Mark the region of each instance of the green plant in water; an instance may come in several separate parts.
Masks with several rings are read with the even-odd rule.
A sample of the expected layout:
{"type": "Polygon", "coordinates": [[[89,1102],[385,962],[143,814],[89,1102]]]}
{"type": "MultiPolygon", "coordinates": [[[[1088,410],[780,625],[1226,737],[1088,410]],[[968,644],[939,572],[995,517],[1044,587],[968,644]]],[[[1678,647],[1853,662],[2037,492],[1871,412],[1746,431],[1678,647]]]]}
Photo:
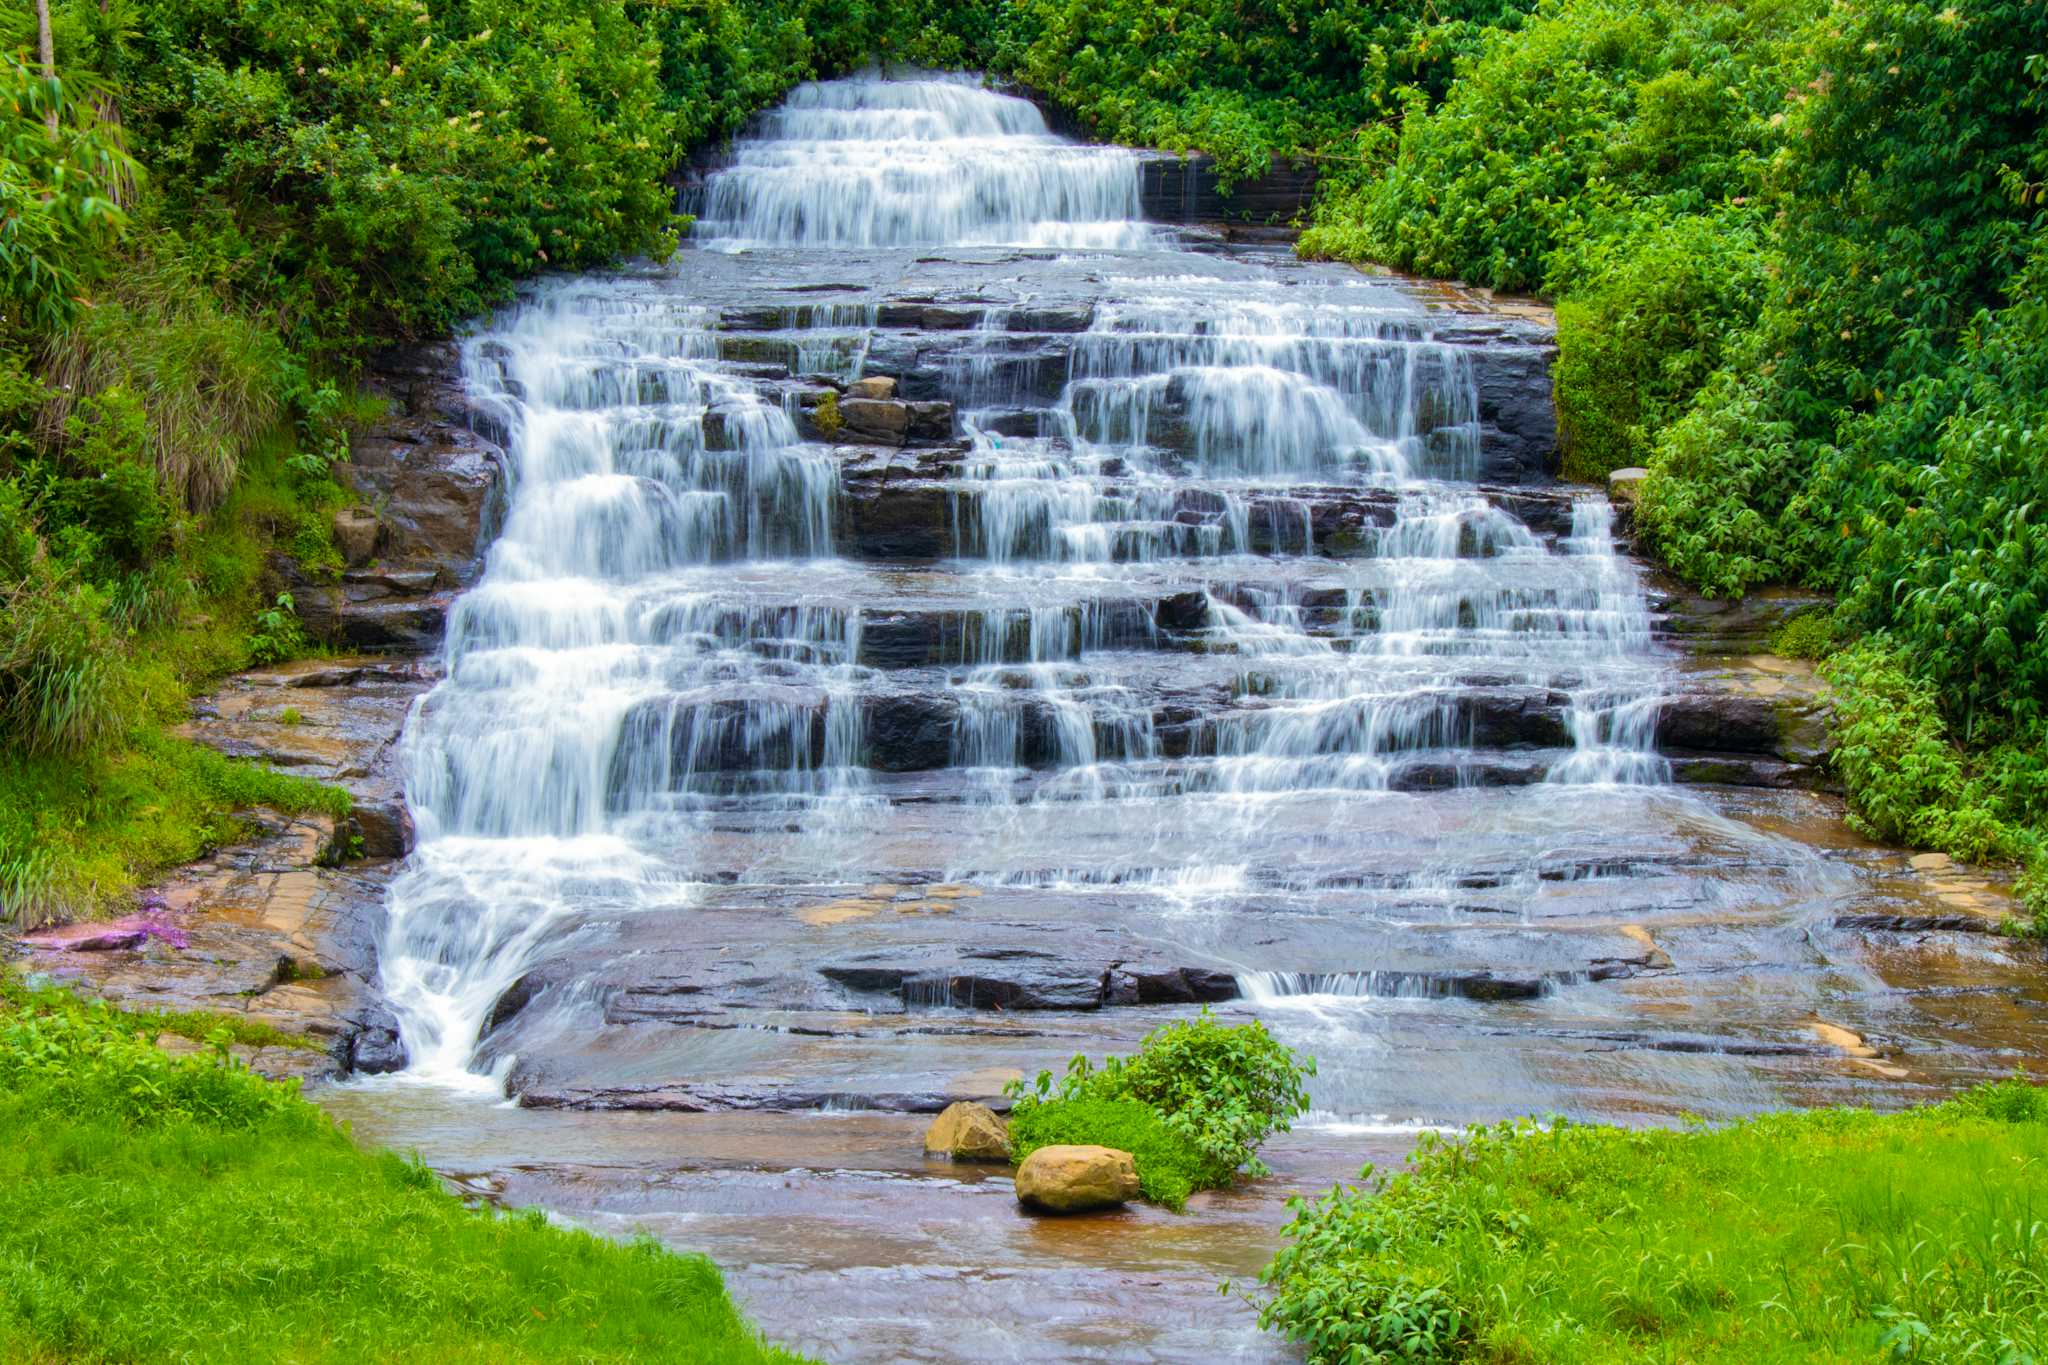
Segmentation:
{"type": "Polygon", "coordinates": [[[1099,1068],[1077,1053],[1058,1084],[1047,1070],[1028,1085],[1020,1079],[1009,1087],[1020,1113],[1049,1102],[1134,1100],[1152,1109],[1193,1155],[1195,1188],[1223,1188],[1233,1182],[1241,1170],[1255,1176],[1268,1173],[1255,1152],[1274,1131],[1287,1131],[1292,1118],[1308,1109],[1306,1079],[1314,1074],[1314,1059],[1298,1055],[1273,1038],[1260,1021],[1237,1026],[1222,1025],[1205,1006],[1195,1019],[1164,1024],[1147,1035],[1136,1055],[1106,1058],[1099,1068]]]}
{"type": "Polygon", "coordinates": [[[1191,1193],[1204,1184],[1203,1156],[1152,1107],[1134,1099],[1054,1099],[1019,1104],[1011,1115],[1008,1130],[1014,1160],[1021,1164],[1032,1152],[1043,1146],[1073,1144],[1103,1146],[1132,1153],[1144,1198],[1179,1212],[1191,1193]]]}

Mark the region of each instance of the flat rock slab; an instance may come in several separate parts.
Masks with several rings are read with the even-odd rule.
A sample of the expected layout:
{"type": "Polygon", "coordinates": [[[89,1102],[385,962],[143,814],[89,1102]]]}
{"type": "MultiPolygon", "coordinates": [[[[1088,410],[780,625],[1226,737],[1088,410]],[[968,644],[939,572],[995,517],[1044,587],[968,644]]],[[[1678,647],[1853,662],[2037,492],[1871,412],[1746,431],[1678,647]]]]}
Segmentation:
{"type": "Polygon", "coordinates": [[[343,657],[303,660],[232,676],[196,702],[182,735],[219,751],[349,789],[357,810],[339,829],[325,816],[291,817],[263,809],[244,813],[241,837],[210,856],[178,869],[150,892],[151,912],[106,922],[64,926],[23,936],[24,966],[127,1008],[236,1014],[308,1040],[310,1048],[243,1049],[247,1063],[266,1074],[314,1077],[341,1073],[379,1058],[389,1065],[395,1026],[376,996],[374,946],[394,858],[410,845],[396,744],[408,708],[433,679],[426,668],[386,658],[343,657]]]}

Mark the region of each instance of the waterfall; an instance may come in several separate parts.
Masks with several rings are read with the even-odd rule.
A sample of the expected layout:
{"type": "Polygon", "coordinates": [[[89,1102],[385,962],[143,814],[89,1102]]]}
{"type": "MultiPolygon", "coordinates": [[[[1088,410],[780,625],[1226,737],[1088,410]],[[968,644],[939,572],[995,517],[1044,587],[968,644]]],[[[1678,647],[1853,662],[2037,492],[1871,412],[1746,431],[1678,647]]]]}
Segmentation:
{"type": "Polygon", "coordinates": [[[798,86],[736,146],[730,163],[710,177],[698,239],[729,249],[765,246],[830,247],[1004,245],[1111,248],[1143,245],[1151,236],[1139,213],[1139,157],[1126,149],[1082,146],[1053,137],[1038,109],[1023,100],[992,93],[965,76],[890,81],[876,76],[798,86]]]}
{"type": "MultiPolygon", "coordinates": [[[[884,946],[913,919],[875,911],[925,883],[1075,896],[1211,956],[1257,951],[1207,916],[1271,896],[1318,898],[1391,853],[1351,826],[1379,800],[1501,793],[1500,848],[1527,858],[1565,783],[1599,791],[1668,779],[1652,741],[1667,666],[1650,641],[1648,607],[1602,497],[1579,497],[1563,525],[1532,525],[1490,464],[1475,338],[1386,280],[1180,248],[1139,221],[1137,154],[1055,139],[1034,107],[957,78],[867,78],[802,86],[740,141],[710,181],[697,245],[671,269],[549,282],[481,327],[463,352],[468,385],[509,431],[505,519],[480,581],[449,612],[442,681],[418,707],[404,739],[419,846],[392,887],[380,969],[417,1078],[497,1088],[511,1059],[477,1048],[492,1007],[523,974],[637,918],[678,925],[762,895],[749,938],[784,943],[787,889],[882,884],[843,914],[884,946]],[[951,403],[952,439],[825,431],[814,417],[827,390],[866,373],[900,381],[910,405],[875,408],[899,423],[951,403]],[[1058,248],[949,260],[920,250],[993,245],[1058,248]]],[[[1352,955],[1337,974],[1247,962],[1246,997],[1438,995],[1433,976],[1352,955]]],[[[1442,801],[1409,814],[1424,893],[1449,883],[1434,842],[1442,801]]]]}

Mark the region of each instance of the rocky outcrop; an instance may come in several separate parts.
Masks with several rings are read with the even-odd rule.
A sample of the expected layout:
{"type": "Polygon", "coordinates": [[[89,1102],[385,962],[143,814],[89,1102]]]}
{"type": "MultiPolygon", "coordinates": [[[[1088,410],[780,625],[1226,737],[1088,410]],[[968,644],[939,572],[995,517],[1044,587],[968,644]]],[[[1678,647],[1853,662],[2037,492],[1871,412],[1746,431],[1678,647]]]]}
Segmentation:
{"type": "Polygon", "coordinates": [[[307,1041],[308,1047],[265,1047],[246,1058],[260,1072],[308,1077],[399,1068],[404,1060],[395,1022],[378,1000],[374,951],[387,881],[410,844],[396,745],[409,706],[432,678],[417,664],[379,658],[311,659],[231,677],[197,702],[182,735],[223,752],[349,789],[356,807],[342,822],[318,814],[292,817],[261,809],[243,814],[240,837],[206,858],[177,870],[145,896],[148,914],[103,926],[80,926],[24,936],[25,964],[127,1007],[230,1012],[307,1041]]]}
{"type": "Polygon", "coordinates": [[[1681,691],[1662,702],[1658,722],[1658,746],[1673,763],[1674,776],[1681,782],[1837,791],[1840,782],[1831,769],[1828,725],[1832,713],[1826,686],[1808,663],[1766,655],[1694,658],[1681,673],[1681,691]]]}
{"type": "Polygon", "coordinates": [[[349,460],[334,469],[360,501],[338,515],[333,532],[346,565],[335,579],[316,577],[282,558],[272,566],[281,588],[291,592],[298,615],[312,637],[346,649],[417,655],[431,651],[440,640],[448,607],[458,591],[474,581],[498,519],[504,467],[504,416],[472,402],[462,378],[459,348],[452,340],[387,351],[373,363],[364,388],[386,405],[383,413],[351,439],[349,460]]]}
{"type": "Polygon", "coordinates": [[[1097,1145],[1058,1145],[1039,1148],[1026,1157],[1015,1175],[1015,1188],[1019,1201],[1030,1208],[1055,1214],[1117,1207],[1139,1196],[1140,1188],[1134,1159],[1131,1153],[1097,1145]]]}
{"type": "Polygon", "coordinates": [[[928,1154],[946,1155],[956,1160],[983,1161],[1008,1161],[1010,1149],[1006,1128],[1001,1118],[986,1106],[975,1102],[961,1101],[949,1105],[930,1125],[924,1137],[924,1151],[928,1154]]]}
{"type": "Polygon", "coordinates": [[[1142,167],[1141,200],[1144,216],[1152,222],[1180,225],[1237,223],[1293,224],[1306,212],[1318,174],[1312,162],[1276,158],[1264,173],[1223,188],[1212,158],[1204,154],[1177,155],[1162,153],[1149,155],[1142,167]]]}

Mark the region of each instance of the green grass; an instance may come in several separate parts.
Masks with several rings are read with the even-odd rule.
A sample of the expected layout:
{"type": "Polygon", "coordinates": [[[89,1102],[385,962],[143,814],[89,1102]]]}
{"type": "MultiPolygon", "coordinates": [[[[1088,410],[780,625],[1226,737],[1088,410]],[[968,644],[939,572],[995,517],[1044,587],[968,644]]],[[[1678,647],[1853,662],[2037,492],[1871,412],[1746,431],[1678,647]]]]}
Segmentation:
{"type": "Polygon", "coordinates": [[[1983,1087],[1949,1103],[1893,1116],[1838,1109],[1768,1115],[1722,1128],[1673,1131],[1522,1122],[1419,1145],[1412,1171],[1297,1205],[1291,1244],[1269,1267],[1262,1322],[1308,1344],[1310,1361],[1449,1360],[1520,1362],[1975,1360],[2021,1362],[2048,1357],[2048,1090],[2017,1081],[1983,1087]]]}
{"type": "Polygon", "coordinates": [[[57,917],[81,917],[121,909],[137,886],[162,869],[197,858],[243,833],[238,811],[264,805],[291,814],[318,812],[339,818],[347,815],[351,802],[346,791],[223,755],[159,730],[143,728],[127,748],[74,760],[10,755],[0,759],[0,901],[17,924],[29,926],[57,917]]]}
{"type": "Polygon", "coordinates": [[[191,696],[251,661],[266,560],[280,548],[314,573],[339,564],[326,528],[339,493],[328,482],[297,479],[286,466],[296,448],[285,431],[257,443],[241,462],[239,480],[225,503],[195,525],[177,557],[164,565],[175,590],[147,626],[100,644],[95,660],[108,676],[98,705],[106,714],[98,741],[65,751],[38,751],[24,744],[0,744],[0,919],[26,928],[58,918],[84,918],[125,909],[135,891],[164,869],[192,860],[242,835],[237,812],[264,805],[288,814],[321,813],[342,819],[351,809],[346,791],[262,766],[230,759],[171,733],[188,716],[191,696]]]}
{"type": "Polygon", "coordinates": [[[11,988],[0,995],[0,1186],[8,1193],[0,1230],[0,1360],[419,1361],[621,1360],[735,1362],[798,1360],[763,1344],[730,1303],[716,1268],[703,1257],[673,1255],[646,1241],[627,1246],[551,1225],[538,1213],[504,1215],[465,1208],[428,1169],[393,1154],[362,1151],[290,1086],[264,1081],[216,1056],[169,1058],[147,1044],[128,1017],[57,994],[11,988]]]}

